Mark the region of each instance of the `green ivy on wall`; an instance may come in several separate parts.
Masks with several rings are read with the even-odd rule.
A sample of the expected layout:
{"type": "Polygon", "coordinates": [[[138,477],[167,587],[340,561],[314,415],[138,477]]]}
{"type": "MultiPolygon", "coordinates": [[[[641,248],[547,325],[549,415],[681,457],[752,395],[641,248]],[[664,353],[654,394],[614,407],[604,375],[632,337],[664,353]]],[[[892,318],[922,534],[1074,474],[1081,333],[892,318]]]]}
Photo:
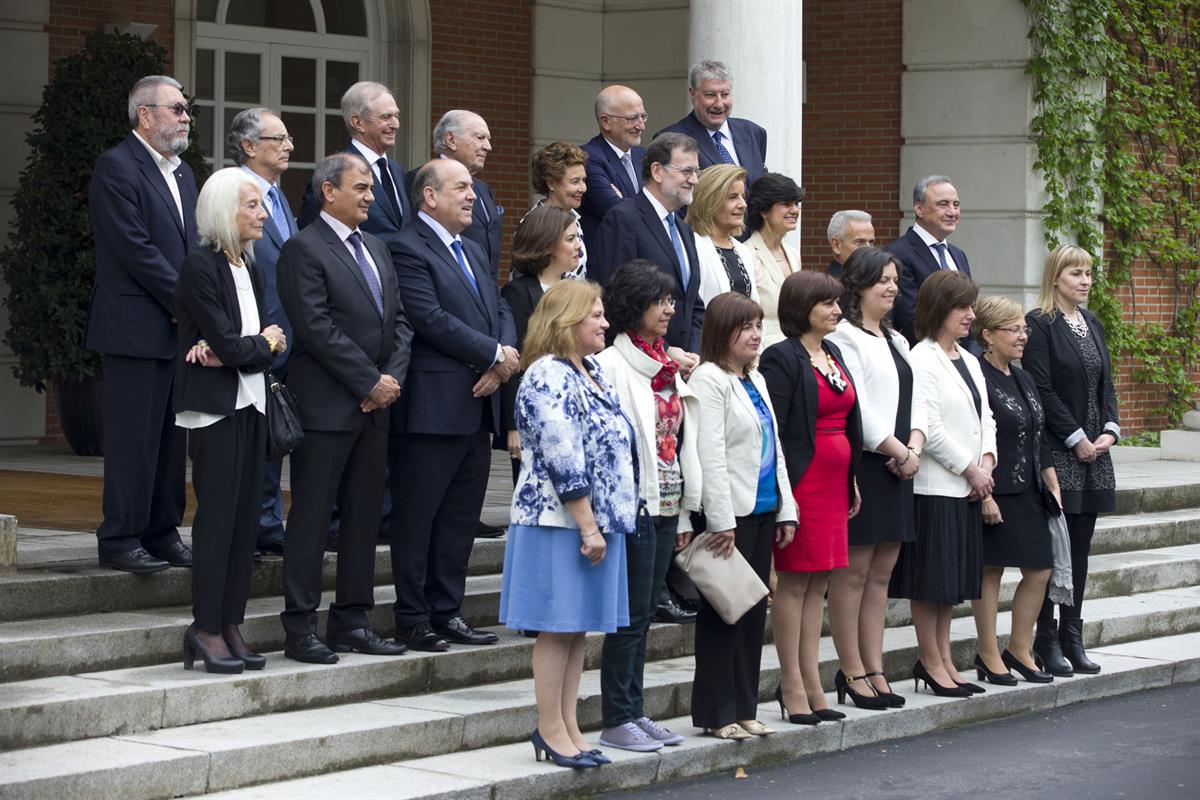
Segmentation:
{"type": "Polygon", "coordinates": [[[1089,251],[1097,263],[1096,278],[1089,306],[1103,320],[1113,352],[1133,358],[1135,381],[1165,386],[1167,403],[1160,410],[1175,424],[1200,392],[1190,377],[1200,363],[1200,4],[1195,0],[1023,0],[1033,22],[1029,34],[1033,52],[1027,71],[1032,76],[1037,113],[1030,128],[1038,152],[1035,166],[1044,176],[1048,200],[1045,210],[1046,239],[1050,248],[1071,239],[1089,251]],[[1143,317],[1144,306],[1152,302],[1131,277],[1134,263],[1146,263],[1167,282],[1171,320],[1165,324],[1143,317]],[[1122,309],[1121,291],[1132,306],[1122,309]]]}

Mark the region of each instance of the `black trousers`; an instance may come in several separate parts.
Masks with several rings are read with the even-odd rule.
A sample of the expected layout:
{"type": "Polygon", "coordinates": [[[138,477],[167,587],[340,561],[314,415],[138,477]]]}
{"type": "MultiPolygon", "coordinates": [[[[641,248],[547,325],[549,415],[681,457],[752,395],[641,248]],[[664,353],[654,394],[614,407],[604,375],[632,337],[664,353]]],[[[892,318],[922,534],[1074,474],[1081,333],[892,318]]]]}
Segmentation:
{"type": "MultiPolygon", "coordinates": [[[[1061,620],[1081,618],[1081,609],[1086,587],[1090,549],[1098,514],[1094,513],[1083,513],[1079,514],[1065,514],[1069,534],[1074,605],[1059,605],[1059,616],[1061,620]]],[[[1054,603],[1047,597],[1044,601],[1038,622],[1047,623],[1054,621],[1054,603]]]]}
{"type": "Polygon", "coordinates": [[[197,627],[210,633],[219,633],[222,624],[242,624],[248,595],[261,508],[261,491],[266,451],[266,418],[251,405],[206,427],[190,430],[188,437],[188,452],[192,462],[192,483],[198,500],[192,531],[193,570],[192,577],[193,616],[197,627]]]}
{"type": "Polygon", "coordinates": [[[178,531],[185,510],[186,434],[175,426],[172,396],[175,361],[105,355],[102,394],[104,463],[103,520],[97,530],[98,550],[101,557],[119,555],[140,546],[157,553],[180,539],[178,531]]]}
{"type": "Polygon", "coordinates": [[[344,475],[345,488],[340,497],[341,524],[339,533],[335,600],[329,607],[327,630],[339,632],[368,627],[368,612],[373,608],[375,550],[384,488],[388,440],[388,428],[375,427],[364,414],[363,426],[357,431],[337,432],[306,430],[304,442],[291,454],[292,503],[287,523],[284,557],[284,589],[285,609],[280,616],[287,636],[293,638],[317,631],[317,610],[321,600],[323,556],[333,506],[344,475]]]}
{"type": "Polygon", "coordinates": [[[394,505],[390,546],[396,592],[395,615],[397,627],[409,627],[425,621],[437,626],[460,614],[465,588],[468,563],[487,487],[491,461],[490,435],[482,428],[476,433],[462,436],[418,434],[405,434],[401,441],[400,476],[393,478],[393,490],[398,489],[399,502],[394,505]]]}
{"type": "MultiPolygon", "coordinates": [[[[759,676],[767,607],[766,597],[750,610],[734,625],[727,625],[702,595],[695,627],[695,671],[691,703],[693,725],[702,728],[719,728],[739,720],[757,718],[759,676]]],[[[764,583],[768,581],[775,524],[775,512],[736,518],[735,545],[764,583]]]]}

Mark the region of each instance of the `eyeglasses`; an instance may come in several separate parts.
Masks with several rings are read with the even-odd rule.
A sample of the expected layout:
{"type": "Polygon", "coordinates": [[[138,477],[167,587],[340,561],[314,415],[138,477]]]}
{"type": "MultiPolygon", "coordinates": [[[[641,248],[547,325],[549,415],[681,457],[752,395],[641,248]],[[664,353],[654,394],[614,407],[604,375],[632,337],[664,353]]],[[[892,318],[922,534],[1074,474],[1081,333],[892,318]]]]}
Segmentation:
{"type": "Polygon", "coordinates": [[[178,119],[185,115],[194,116],[193,106],[184,103],[164,104],[148,103],[143,106],[150,108],[165,108],[171,110],[178,119]]]}
{"type": "Polygon", "coordinates": [[[700,174],[701,170],[696,167],[681,167],[667,163],[660,163],[660,166],[676,171],[688,179],[696,179],[700,174]]]}
{"type": "Polygon", "coordinates": [[[1023,335],[1027,336],[1030,332],[1030,328],[1026,326],[1011,326],[1007,327],[999,327],[994,330],[1005,331],[1015,336],[1019,336],[1023,335]]]}
{"type": "Polygon", "coordinates": [[[661,308],[669,308],[674,309],[676,306],[676,301],[674,297],[669,296],[656,299],[653,303],[661,308]]]}
{"type": "Polygon", "coordinates": [[[608,114],[604,114],[600,115],[613,119],[620,119],[631,125],[637,124],[639,122],[643,124],[647,123],[649,118],[647,113],[643,113],[627,116],[623,116],[608,114]]]}
{"type": "Polygon", "coordinates": [[[260,136],[256,138],[261,141],[272,141],[281,146],[285,141],[294,144],[294,137],[286,134],[278,134],[280,135],[268,136],[260,136]]]}

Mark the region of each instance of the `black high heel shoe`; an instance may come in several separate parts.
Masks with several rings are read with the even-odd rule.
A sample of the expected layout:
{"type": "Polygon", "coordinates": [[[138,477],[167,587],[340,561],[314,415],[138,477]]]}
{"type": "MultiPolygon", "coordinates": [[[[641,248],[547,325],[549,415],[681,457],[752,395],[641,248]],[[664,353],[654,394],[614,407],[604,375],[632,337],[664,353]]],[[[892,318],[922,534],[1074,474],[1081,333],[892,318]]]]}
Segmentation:
{"type": "MultiPolygon", "coordinates": [[[[887,701],[890,707],[895,708],[899,708],[905,706],[906,700],[903,696],[893,692],[881,690],[871,682],[871,686],[875,691],[877,695],[887,701]]],[[[864,677],[869,678],[877,676],[887,679],[883,672],[868,672],[864,677]]]]}
{"type": "Polygon", "coordinates": [[[183,638],[183,665],[186,670],[193,670],[195,655],[199,653],[204,663],[206,671],[210,673],[229,674],[237,674],[243,672],[245,665],[241,658],[217,656],[209,653],[200,641],[193,624],[185,630],[183,638]]]}
{"type": "Polygon", "coordinates": [[[793,724],[808,725],[816,725],[822,720],[816,713],[800,714],[788,714],[782,696],[782,692],[781,685],[777,685],[775,692],[775,698],[779,704],[781,715],[781,719],[785,719],[793,724]]]}
{"type": "Polygon", "coordinates": [[[889,702],[885,698],[881,697],[868,680],[866,675],[859,676],[848,679],[840,668],[835,674],[834,678],[835,690],[839,704],[845,704],[847,694],[856,707],[871,710],[884,710],[891,707],[889,702]],[[871,691],[870,695],[860,693],[851,688],[850,684],[862,680],[871,691]]]}
{"type": "Polygon", "coordinates": [[[230,641],[230,638],[223,633],[223,637],[232,655],[243,662],[247,670],[263,670],[266,663],[266,656],[250,651],[241,636],[236,626],[231,626],[237,632],[236,641],[230,641]]]}
{"type": "Polygon", "coordinates": [[[1006,649],[1001,654],[1002,660],[1007,667],[1018,672],[1025,681],[1033,683],[1049,683],[1053,681],[1055,677],[1051,674],[1037,669],[1031,669],[1026,666],[1006,649]]]}
{"type": "Polygon", "coordinates": [[[815,710],[813,713],[822,721],[838,721],[846,718],[846,714],[842,712],[832,709],[827,708],[815,710]]]}
{"type": "Polygon", "coordinates": [[[539,731],[535,729],[531,736],[531,740],[535,753],[535,759],[540,762],[544,754],[550,761],[559,766],[580,769],[594,768],[598,766],[597,762],[593,760],[590,754],[580,753],[570,757],[562,755],[548,746],[539,731]]]}
{"type": "Polygon", "coordinates": [[[935,695],[943,697],[967,697],[972,694],[965,687],[957,685],[949,686],[942,686],[932,679],[922,662],[918,660],[914,665],[912,672],[914,680],[914,691],[919,691],[919,682],[924,681],[928,689],[932,690],[935,695]]]}
{"type": "MultiPolygon", "coordinates": [[[[974,664],[976,668],[977,678],[996,685],[1011,686],[1015,686],[1017,682],[1016,678],[1007,672],[1003,673],[992,672],[986,665],[979,654],[977,653],[974,660],[974,664]]],[[[1002,659],[1007,666],[1008,662],[1002,655],[1002,659]]]]}

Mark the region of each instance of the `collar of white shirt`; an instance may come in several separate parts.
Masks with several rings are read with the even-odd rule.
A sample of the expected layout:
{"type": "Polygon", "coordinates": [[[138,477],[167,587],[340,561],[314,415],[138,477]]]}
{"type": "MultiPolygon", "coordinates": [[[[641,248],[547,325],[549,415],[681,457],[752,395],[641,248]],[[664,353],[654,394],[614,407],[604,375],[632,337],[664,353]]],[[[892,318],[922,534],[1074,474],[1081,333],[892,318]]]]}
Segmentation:
{"type": "Polygon", "coordinates": [[[179,167],[182,162],[179,156],[174,154],[168,157],[163,155],[149,144],[141,135],[138,131],[134,130],[133,132],[139,141],[147,150],[160,170],[171,171],[179,167]]]}
{"type": "Polygon", "coordinates": [[[371,148],[356,139],[351,139],[351,143],[361,156],[374,168],[380,158],[385,157],[385,155],[376,152],[371,148]]]}
{"type": "Polygon", "coordinates": [[[946,244],[944,240],[940,241],[919,224],[914,224],[913,228],[917,234],[927,246],[931,247],[935,244],[941,243],[946,244]]]}
{"type": "Polygon", "coordinates": [[[667,226],[666,218],[670,213],[648,189],[644,187],[642,191],[654,208],[659,219],[667,226]]]}
{"type": "Polygon", "coordinates": [[[452,250],[452,243],[456,241],[461,241],[460,237],[452,234],[440,223],[424,211],[420,209],[417,216],[424,221],[435,233],[442,242],[448,249],[452,250]]]}
{"type": "Polygon", "coordinates": [[[341,242],[346,243],[349,236],[359,229],[351,229],[342,222],[325,211],[321,211],[320,216],[333,230],[341,242]]]}
{"type": "Polygon", "coordinates": [[[720,128],[716,131],[709,131],[708,134],[711,139],[718,131],[722,134],[723,144],[724,146],[728,147],[732,146],[732,135],[727,117],[723,122],[720,128]]]}
{"type": "Polygon", "coordinates": [[[617,156],[619,161],[621,159],[626,155],[631,155],[631,150],[622,150],[615,145],[610,141],[602,136],[605,142],[613,151],[617,156]]]}

